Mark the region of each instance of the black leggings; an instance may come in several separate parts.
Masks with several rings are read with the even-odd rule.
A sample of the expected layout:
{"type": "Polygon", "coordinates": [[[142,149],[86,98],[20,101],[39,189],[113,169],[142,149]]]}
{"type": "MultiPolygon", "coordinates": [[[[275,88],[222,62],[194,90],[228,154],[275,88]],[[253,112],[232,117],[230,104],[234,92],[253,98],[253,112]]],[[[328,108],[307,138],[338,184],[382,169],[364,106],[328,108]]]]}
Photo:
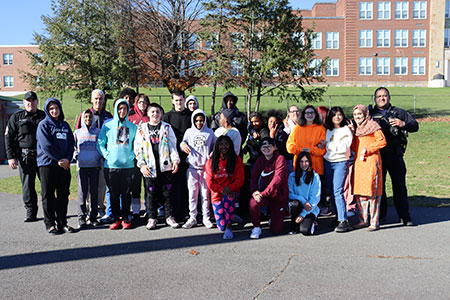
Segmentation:
{"type": "Polygon", "coordinates": [[[297,233],[301,233],[304,235],[311,235],[311,229],[316,218],[316,216],[315,215],[311,213],[307,214],[303,221],[300,224],[295,222],[295,220],[303,210],[303,205],[300,201],[296,200],[292,200],[290,206],[291,204],[291,231],[297,233]]]}

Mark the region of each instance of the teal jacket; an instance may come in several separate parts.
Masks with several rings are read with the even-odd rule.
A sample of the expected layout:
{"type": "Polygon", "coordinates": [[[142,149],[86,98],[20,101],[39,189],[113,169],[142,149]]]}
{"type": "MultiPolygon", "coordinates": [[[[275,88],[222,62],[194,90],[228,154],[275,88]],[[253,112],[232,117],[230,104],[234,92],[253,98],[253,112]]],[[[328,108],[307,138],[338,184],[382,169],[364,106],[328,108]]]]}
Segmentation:
{"type": "Polygon", "coordinates": [[[128,120],[128,114],[130,109],[127,101],[123,99],[120,99],[116,101],[114,109],[114,115],[113,119],[110,119],[105,122],[102,127],[98,139],[97,146],[98,150],[105,159],[104,167],[107,168],[120,168],[118,169],[134,168],[135,164],[134,163],[135,156],[133,146],[137,130],[137,126],[128,120]],[[126,103],[128,108],[127,115],[121,122],[118,115],[118,108],[121,103],[126,103]]]}

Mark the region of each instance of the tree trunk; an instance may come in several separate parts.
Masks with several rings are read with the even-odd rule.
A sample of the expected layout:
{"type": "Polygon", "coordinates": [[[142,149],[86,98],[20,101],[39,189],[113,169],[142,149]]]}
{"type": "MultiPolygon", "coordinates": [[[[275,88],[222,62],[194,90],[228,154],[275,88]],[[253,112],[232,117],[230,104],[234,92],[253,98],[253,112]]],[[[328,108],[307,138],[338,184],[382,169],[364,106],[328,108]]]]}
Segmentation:
{"type": "Polygon", "coordinates": [[[251,107],[252,95],[252,91],[251,89],[247,89],[246,106],[247,106],[246,109],[247,119],[248,121],[251,111],[251,107]]]}
{"type": "Polygon", "coordinates": [[[213,118],[215,113],[215,102],[217,86],[217,81],[214,81],[213,86],[212,93],[211,97],[212,95],[211,108],[211,118],[213,118]]]}
{"type": "Polygon", "coordinates": [[[260,108],[261,93],[262,85],[262,80],[260,80],[258,84],[256,98],[257,96],[255,107],[255,112],[258,112],[260,108]]]}

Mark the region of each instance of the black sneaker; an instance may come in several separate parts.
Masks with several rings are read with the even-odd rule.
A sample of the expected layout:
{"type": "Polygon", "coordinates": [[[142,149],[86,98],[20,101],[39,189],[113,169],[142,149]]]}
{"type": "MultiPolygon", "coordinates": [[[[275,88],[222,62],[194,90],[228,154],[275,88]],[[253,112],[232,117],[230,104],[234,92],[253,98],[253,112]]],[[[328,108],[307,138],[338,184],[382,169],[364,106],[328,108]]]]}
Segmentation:
{"type": "Polygon", "coordinates": [[[67,225],[62,225],[64,226],[59,225],[61,226],[57,226],[59,232],[62,233],[75,233],[76,231],[75,229],[67,225]]]}
{"type": "Polygon", "coordinates": [[[82,216],[78,218],[78,222],[79,226],[80,229],[85,228],[86,228],[87,224],[86,222],[86,218],[83,216],[82,216]]]}
{"type": "Polygon", "coordinates": [[[351,231],[353,229],[348,220],[346,220],[339,222],[339,223],[335,229],[335,232],[339,232],[339,233],[351,231]]]}
{"type": "Polygon", "coordinates": [[[132,217],[131,221],[133,223],[131,224],[138,225],[140,224],[140,214],[133,214],[132,217]]]}
{"type": "Polygon", "coordinates": [[[96,219],[98,218],[91,218],[90,221],[90,225],[96,227],[100,226],[102,224],[96,219]]]}

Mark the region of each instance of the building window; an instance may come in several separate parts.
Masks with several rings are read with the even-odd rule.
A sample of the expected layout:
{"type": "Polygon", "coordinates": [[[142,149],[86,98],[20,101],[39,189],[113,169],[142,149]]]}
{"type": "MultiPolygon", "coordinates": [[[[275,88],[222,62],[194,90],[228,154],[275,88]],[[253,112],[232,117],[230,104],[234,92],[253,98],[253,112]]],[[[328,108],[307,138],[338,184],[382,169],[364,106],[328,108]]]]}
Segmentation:
{"type": "Polygon", "coordinates": [[[305,44],[304,41],[305,33],[303,32],[294,32],[292,36],[292,40],[293,38],[294,42],[298,42],[299,44],[303,46],[305,44]]]}
{"type": "Polygon", "coordinates": [[[445,29],[445,36],[444,43],[444,47],[450,47],[450,29],[445,29]]]}
{"type": "Polygon", "coordinates": [[[3,79],[4,83],[4,87],[13,87],[14,85],[14,80],[13,76],[4,76],[3,79]]]}
{"type": "Polygon", "coordinates": [[[231,72],[233,76],[243,76],[244,74],[244,70],[243,65],[239,62],[235,60],[232,60],[231,63],[231,72]]]}
{"type": "Polygon", "coordinates": [[[322,71],[321,68],[321,64],[322,60],[320,59],[312,59],[309,63],[309,76],[321,76],[322,71]]]}
{"type": "Polygon", "coordinates": [[[191,34],[190,38],[189,36],[189,40],[188,49],[191,50],[196,50],[201,49],[202,42],[201,41],[200,36],[199,38],[197,34],[191,34]]]}
{"type": "Polygon", "coordinates": [[[395,47],[407,47],[408,45],[408,30],[395,30],[395,47]]]}
{"type": "Polygon", "coordinates": [[[426,45],[426,30],[413,30],[412,41],[412,46],[415,47],[425,47],[426,45]]]}
{"type": "Polygon", "coordinates": [[[3,64],[6,65],[12,65],[13,63],[13,54],[9,53],[5,54],[3,54],[3,64]]]}
{"type": "Polygon", "coordinates": [[[377,30],[377,47],[390,47],[390,30],[377,30]]]}
{"type": "Polygon", "coordinates": [[[395,19],[408,19],[408,2],[404,1],[400,2],[396,2],[395,5],[395,19]]]}
{"type": "Polygon", "coordinates": [[[389,2],[378,2],[377,7],[377,19],[382,20],[388,20],[390,19],[391,3],[389,2]]]}
{"type": "Polygon", "coordinates": [[[243,49],[244,47],[244,34],[242,33],[231,33],[231,41],[233,46],[238,49],[243,49]]]}
{"type": "Polygon", "coordinates": [[[219,39],[219,34],[217,33],[213,33],[206,39],[205,44],[205,50],[212,50],[212,46],[213,48],[217,43],[219,39]]]}
{"type": "Polygon", "coordinates": [[[372,58],[362,57],[360,58],[359,59],[359,75],[372,75],[372,58]]]}
{"type": "Polygon", "coordinates": [[[327,64],[326,71],[326,76],[339,76],[339,59],[330,59],[327,64]]]}
{"type": "Polygon", "coordinates": [[[427,5],[426,1],[414,1],[413,4],[413,19],[425,19],[426,17],[426,11],[427,5]]]}
{"type": "Polygon", "coordinates": [[[450,0],[446,0],[445,9],[445,18],[450,18],[450,0]]]}
{"type": "Polygon", "coordinates": [[[425,75],[425,58],[423,57],[416,58],[418,57],[414,58],[412,58],[412,75],[425,75]]]}
{"type": "Polygon", "coordinates": [[[408,58],[404,57],[399,57],[394,59],[394,75],[407,75],[407,72],[408,58]]]}
{"type": "Polygon", "coordinates": [[[376,60],[376,65],[377,63],[376,70],[376,74],[379,75],[389,75],[390,73],[390,58],[386,57],[378,57],[376,60]]]}
{"type": "Polygon", "coordinates": [[[338,49],[339,47],[339,32],[327,32],[326,35],[326,48],[329,49],[338,49]]]}
{"type": "Polygon", "coordinates": [[[360,36],[359,43],[359,47],[372,47],[372,39],[373,31],[371,30],[360,30],[360,36]]]}
{"type": "Polygon", "coordinates": [[[298,69],[294,67],[291,70],[292,77],[293,76],[300,76],[304,74],[304,67],[298,68],[298,69]]]}
{"type": "Polygon", "coordinates": [[[311,35],[311,49],[321,49],[322,47],[322,33],[320,32],[316,32],[311,35]]]}
{"type": "Polygon", "coordinates": [[[369,20],[373,18],[373,2],[360,2],[360,8],[359,15],[361,20],[369,20]]]}

